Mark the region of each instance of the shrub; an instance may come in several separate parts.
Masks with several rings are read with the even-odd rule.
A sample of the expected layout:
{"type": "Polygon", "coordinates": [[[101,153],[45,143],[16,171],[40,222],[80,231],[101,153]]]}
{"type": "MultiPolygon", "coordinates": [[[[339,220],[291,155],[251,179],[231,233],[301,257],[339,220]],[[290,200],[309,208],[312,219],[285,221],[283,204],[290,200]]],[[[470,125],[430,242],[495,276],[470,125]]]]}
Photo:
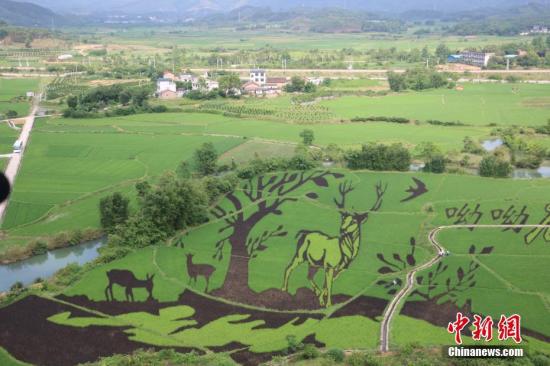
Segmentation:
{"type": "Polygon", "coordinates": [[[129,199],[119,192],[114,193],[101,199],[99,204],[100,210],[100,221],[102,228],[108,232],[112,232],[116,226],[124,223],[128,219],[129,213],[129,199]]]}
{"type": "Polygon", "coordinates": [[[287,353],[295,353],[299,350],[303,348],[304,345],[300,342],[298,340],[295,335],[287,335],[286,339],[287,341],[287,353]]]}
{"type": "Polygon", "coordinates": [[[154,113],[164,113],[168,111],[168,108],[164,105],[159,105],[151,107],[151,111],[154,113]]]}
{"type": "Polygon", "coordinates": [[[200,174],[204,176],[212,174],[216,172],[216,166],[218,158],[218,155],[215,148],[213,144],[209,142],[205,142],[200,148],[195,151],[195,166],[197,170],[200,174]]]}
{"type": "Polygon", "coordinates": [[[425,166],[423,169],[424,172],[437,173],[441,173],[445,172],[446,162],[445,163],[445,158],[441,155],[437,155],[430,158],[430,160],[426,162],[425,166]]]}
{"type": "Polygon", "coordinates": [[[305,129],[298,135],[302,138],[304,145],[309,146],[313,144],[314,138],[314,131],[310,129],[305,129]]]}
{"type": "Polygon", "coordinates": [[[16,281],[10,288],[10,292],[12,292],[16,293],[22,291],[24,287],[23,283],[19,281],[16,281]]]}
{"type": "Polygon", "coordinates": [[[491,155],[483,158],[480,164],[479,172],[480,176],[487,177],[496,177],[500,178],[509,177],[512,171],[512,167],[510,163],[499,159],[495,155],[491,155]]]}
{"type": "Polygon", "coordinates": [[[353,366],[377,366],[381,365],[381,362],[371,355],[369,354],[356,352],[352,354],[346,359],[346,365],[353,366]]]}
{"type": "Polygon", "coordinates": [[[465,126],[466,124],[462,122],[458,121],[449,121],[431,120],[427,120],[426,122],[429,124],[433,125],[444,126],[450,126],[448,127],[457,126],[465,126]]]}
{"type": "Polygon", "coordinates": [[[408,150],[400,144],[387,145],[370,143],[371,144],[364,144],[361,150],[352,150],[347,152],[344,157],[349,169],[365,169],[379,171],[406,171],[409,169],[411,161],[411,156],[408,150]]]}
{"type": "Polygon", "coordinates": [[[288,163],[288,168],[294,170],[307,170],[311,169],[315,167],[315,163],[306,157],[305,156],[297,155],[290,159],[288,163]]]}
{"type": "Polygon", "coordinates": [[[32,245],[30,247],[30,248],[32,255],[39,255],[47,253],[48,249],[48,246],[46,242],[42,240],[38,240],[30,244],[32,245]]]}
{"type": "Polygon", "coordinates": [[[115,247],[113,246],[107,245],[102,247],[98,249],[100,256],[94,261],[98,264],[105,264],[124,257],[130,253],[131,249],[127,247],[123,247],[119,246],[115,247]]]}
{"type": "Polygon", "coordinates": [[[329,350],[328,350],[326,354],[326,357],[329,358],[338,363],[343,361],[345,357],[344,351],[340,349],[334,348],[329,350]]]}
{"type": "Polygon", "coordinates": [[[462,152],[474,154],[480,154],[484,151],[480,144],[476,142],[468,136],[466,136],[463,141],[463,147],[462,152]]]}
{"type": "Polygon", "coordinates": [[[63,286],[67,286],[73,283],[78,280],[82,271],[82,267],[76,263],[72,263],[56,272],[53,277],[52,282],[57,285],[63,286]]]}
{"type": "Polygon", "coordinates": [[[351,119],[351,122],[388,122],[393,123],[406,124],[410,122],[409,118],[397,117],[373,116],[369,116],[371,117],[356,117],[351,119]]]}
{"type": "Polygon", "coordinates": [[[5,114],[7,119],[16,118],[18,116],[18,112],[13,110],[8,110],[5,114]]]}
{"type": "Polygon", "coordinates": [[[312,344],[306,344],[304,347],[303,351],[301,353],[301,358],[306,359],[315,359],[319,357],[320,353],[318,349],[312,344]]]}

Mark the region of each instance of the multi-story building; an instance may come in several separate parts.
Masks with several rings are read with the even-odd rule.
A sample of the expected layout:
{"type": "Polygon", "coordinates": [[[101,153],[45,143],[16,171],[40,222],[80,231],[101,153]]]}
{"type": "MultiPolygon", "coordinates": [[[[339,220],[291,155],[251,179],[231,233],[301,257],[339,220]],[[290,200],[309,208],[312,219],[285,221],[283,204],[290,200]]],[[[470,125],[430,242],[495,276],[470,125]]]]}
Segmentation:
{"type": "Polygon", "coordinates": [[[267,75],[265,70],[263,69],[251,69],[250,72],[250,81],[256,83],[261,86],[262,86],[266,83],[267,79],[267,75]]]}
{"type": "Polygon", "coordinates": [[[495,54],[489,53],[473,51],[462,51],[460,54],[460,63],[462,63],[480,67],[487,67],[488,63],[490,59],[495,54]]]}

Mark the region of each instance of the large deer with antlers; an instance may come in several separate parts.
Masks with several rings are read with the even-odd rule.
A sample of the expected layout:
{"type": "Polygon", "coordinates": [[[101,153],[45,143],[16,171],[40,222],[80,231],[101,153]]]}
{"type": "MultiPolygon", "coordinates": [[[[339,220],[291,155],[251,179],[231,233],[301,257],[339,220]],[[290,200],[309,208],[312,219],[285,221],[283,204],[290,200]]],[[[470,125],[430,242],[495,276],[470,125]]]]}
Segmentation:
{"type": "Polygon", "coordinates": [[[387,188],[387,184],[383,186],[381,182],[377,183],[375,187],[377,196],[375,203],[370,210],[363,212],[350,212],[345,209],[345,200],[347,195],[355,189],[349,181],[339,185],[340,200],[335,198],[334,201],[339,210],[341,217],[340,231],[338,236],[330,236],[320,231],[301,230],[295,235],[298,239],[296,253],[286,270],[282,290],[286,292],[288,288],[289,279],[292,273],[300,264],[307,262],[309,266],[308,278],[315,293],[319,299],[320,305],[328,307],[332,305],[331,297],[333,283],[342,271],[348,268],[358,254],[361,240],[361,227],[367,221],[369,213],[378,211],[382,205],[383,197],[387,188]],[[315,274],[322,267],[326,276],[322,290],[314,281],[315,274]]]}

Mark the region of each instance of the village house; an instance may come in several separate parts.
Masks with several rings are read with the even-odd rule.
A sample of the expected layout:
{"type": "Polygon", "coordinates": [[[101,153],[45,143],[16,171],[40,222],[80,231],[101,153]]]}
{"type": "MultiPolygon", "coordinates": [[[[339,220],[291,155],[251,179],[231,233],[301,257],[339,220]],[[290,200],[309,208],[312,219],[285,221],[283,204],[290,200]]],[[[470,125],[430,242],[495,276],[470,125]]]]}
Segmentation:
{"type": "Polygon", "coordinates": [[[168,71],[164,71],[163,76],[164,79],[166,79],[174,81],[178,80],[174,74],[172,72],[168,71]]]}
{"type": "Polygon", "coordinates": [[[166,78],[161,78],[157,80],[157,87],[156,94],[158,98],[163,99],[173,99],[178,98],[183,96],[183,90],[178,90],[176,82],[174,80],[166,78]]]}
{"type": "Polygon", "coordinates": [[[206,72],[203,77],[198,77],[190,73],[182,73],[177,76],[173,73],[169,71],[165,71],[162,78],[157,79],[157,85],[156,96],[162,99],[167,99],[183,97],[188,91],[186,90],[177,88],[177,82],[191,83],[191,90],[199,90],[203,92],[209,92],[219,88],[219,82],[209,79],[208,73],[206,72]]]}
{"type": "Polygon", "coordinates": [[[286,84],[287,86],[288,81],[286,77],[267,77],[266,79],[266,83],[265,85],[271,88],[279,89],[280,91],[286,84]]]}
{"type": "Polygon", "coordinates": [[[281,93],[285,85],[288,84],[288,79],[285,77],[268,77],[266,70],[262,69],[251,69],[249,75],[249,81],[242,86],[242,90],[243,94],[253,95],[257,96],[268,95],[277,95],[281,93]]]}
{"type": "Polygon", "coordinates": [[[242,89],[244,94],[253,95],[261,94],[262,93],[262,89],[260,85],[253,81],[247,81],[242,87],[242,89]]]}
{"type": "Polygon", "coordinates": [[[266,82],[267,77],[266,72],[264,69],[254,69],[250,70],[250,81],[254,82],[261,86],[263,86],[266,82]]]}
{"type": "Polygon", "coordinates": [[[307,77],[306,80],[306,82],[313,84],[317,86],[319,86],[324,82],[324,78],[320,77],[307,77]]]}

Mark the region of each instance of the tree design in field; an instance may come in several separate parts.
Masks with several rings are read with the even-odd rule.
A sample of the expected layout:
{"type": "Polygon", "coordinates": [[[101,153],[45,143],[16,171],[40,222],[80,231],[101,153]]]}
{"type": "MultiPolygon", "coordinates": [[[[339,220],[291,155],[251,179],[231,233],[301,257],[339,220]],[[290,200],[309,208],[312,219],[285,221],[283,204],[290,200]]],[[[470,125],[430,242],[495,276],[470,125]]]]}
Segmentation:
{"type": "Polygon", "coordinates": [[[340,200],[333,199],[339,210],[341,217],[340,230],[338,236],[331,236],[321,231],[300,230],[297,235],[298,241],[296,253],[286,270],[282,290],[287,292],[290,275],[300,264],[307,262],[309,266],[308,278],[315,293],[318,297],[320,305],[328,307],[332,305],[332,289],[333,283],[341,273],[349,267],[358,254],[362,237],[362,226],[368,219],[370,213],[380,209],[387,186],[383,186],[380,181],[376,186],[376,200],[371,209],[363,212],[351,212],[346,210],[345,205],[346,196],[354,190],[350,182],[346,182],[339,185],[340,200]],[[314,278],[316,273],[321,267],[324,271],[324,285],[321,289],[315,282],[314,278]]]}
{"type": "MultiPolygon", "coordinates": [[[[464,298],[470,289],[476,287],[476,276],[481,266],[474,258],[465,266],[460,266],[453,271],[449,267],[444,261],[440,261],[435,268],[423,275],[418,275],[416,278],[417,288],[411,292],[411,296],[418,296],[421,300],[408,300],[403,307],[401,314],[410,316],[426,320],[435,325],[444,325],[448,323],[448,319],[454,316],[459,311],[467,315],[471,315],[472,309],[472,302],[470,298],[464,298]]],[[[483,247],[479,252],[475,245],[471,245],[468,252],[471,256],[492,254],[493,246],[483,247]]]]}
{"type": "MultiPolygon", "coordinates": [[[[377,253],[377,257],[384,265],[378,269],[378,273],[383,274],[399,273],[415,266],[417,262],[415,255],[416,249],[416,238],[410,237],[409,244],[410,248],[408,253],[403,257],[398,253],[393,253],[391,258],[386,258],[383,253],[377,253]]],[[[402,284],[402,280],[398,277],[393,279],[380,279],[376,284],[385,288],[388,295],[395,295],[402,284]]]]}
{"type": "MultiPolygon", "coordinates": [[[[242,187],[242,195],[238,195],[235,191],[226,195],[226,201],[231,205],[230,209],[218,205],[211,211],[214,216],[224,221],[225,225],[219,230],[219,234],[226,235],[216,243],[215,259],[222,260],[225,245],[230,245],[230,255],[228,268],[224,283],[221,288],[215,291],[216,295],[231,299],[240,300],[249,297],[252,293],[248,286],[249,282],[249,261],[267,248],[267,242],[272,238],[287,235],[282,226],[264,232],[257,237],[250,237],[257,224],[270,215],[282,215],[282,208],[286,203],[295,202],[299,200],[293,195],[301,188],[311,185],[321,188],[328,188],[330,179],[343,179],[343,174],[326,171],[314,171],[312,172],[290,172],[278,175],[256,177],[248,180],[242,187]]],[[[312,192],[306,195],[311,198],[316,198],[317,194],[312,192]]]]}

